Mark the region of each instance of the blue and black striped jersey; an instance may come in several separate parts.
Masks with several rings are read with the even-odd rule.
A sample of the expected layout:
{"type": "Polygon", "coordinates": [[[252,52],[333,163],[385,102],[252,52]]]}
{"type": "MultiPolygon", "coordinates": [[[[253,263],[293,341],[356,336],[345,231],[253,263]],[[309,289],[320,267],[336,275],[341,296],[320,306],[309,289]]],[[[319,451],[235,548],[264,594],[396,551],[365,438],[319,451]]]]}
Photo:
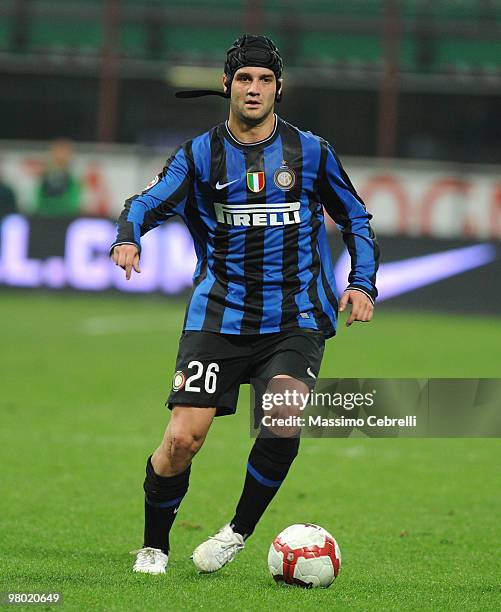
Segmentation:
{"type": "Polygon", "coordinates": [[[276,117],[274,133],[261,142],[245,144],[236,140],[225,122],[180,146],[170,158],[151,186],[127,200],[119,219],[117,240],[112,246],[122,243],[133,243],[140,247],[140,236],[176,214],[183,219],[193,238],[198,261],[194,275],[194,287],[187,307],[184,329],[234,334],[270,333],[298,327],[322,331],[327,338],[336,331],[337,303],[334,273],[324,221],[324,209],[340,228],[351,257],[352,266],[348,287],[363,291],[374,301],[377,295],[375,282],[380,250],[369,222],[371,217],[350,181],[331,145],[311,132],[305,132],[276,117]]]}

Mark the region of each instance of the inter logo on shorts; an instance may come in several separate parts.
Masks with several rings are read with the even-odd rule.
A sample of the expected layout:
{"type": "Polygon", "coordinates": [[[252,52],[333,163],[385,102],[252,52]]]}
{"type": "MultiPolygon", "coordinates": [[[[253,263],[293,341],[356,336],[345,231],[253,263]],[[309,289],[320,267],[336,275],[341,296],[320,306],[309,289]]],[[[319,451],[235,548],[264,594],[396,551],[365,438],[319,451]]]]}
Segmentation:
{"type": "Polygon", "coordinates": [[[265,185],[265,174],[262,170],[261,172],[255,172],[247,173],[247,185],[250,191],[257,193],[263,189],[265,185]]]}
{"type": "Polygon", "coordinates": [[[174,373],[172,387],[174,391],[177,391],[183,388],[185,384],[186,378],[184,372],[180,370],[179,370],[174,373]]]}

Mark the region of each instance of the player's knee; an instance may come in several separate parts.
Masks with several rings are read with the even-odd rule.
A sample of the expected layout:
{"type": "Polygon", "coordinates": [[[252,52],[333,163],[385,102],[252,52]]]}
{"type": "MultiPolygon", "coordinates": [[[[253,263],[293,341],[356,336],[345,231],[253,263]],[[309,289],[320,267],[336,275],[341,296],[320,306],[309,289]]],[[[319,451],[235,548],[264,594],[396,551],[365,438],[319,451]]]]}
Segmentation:
{"type": "Polygon", "coordinates": [[[267,426],[272,434],[280,438],[292,438],[299,435],[301,427],[301,419],[309,396],[310,390],[306,383],[289,375],[279,374],[270,379],[266,391],[270,405],[267,409],[267,426]]]}
{"type": "Polygon", "coordinates": [[[196,432],[184,431],[174,431],[171,436],[170,443],[170,454],[175,456],[176,455],[192,456],[196,454],[203,444],[204,436],[196,432]]]}

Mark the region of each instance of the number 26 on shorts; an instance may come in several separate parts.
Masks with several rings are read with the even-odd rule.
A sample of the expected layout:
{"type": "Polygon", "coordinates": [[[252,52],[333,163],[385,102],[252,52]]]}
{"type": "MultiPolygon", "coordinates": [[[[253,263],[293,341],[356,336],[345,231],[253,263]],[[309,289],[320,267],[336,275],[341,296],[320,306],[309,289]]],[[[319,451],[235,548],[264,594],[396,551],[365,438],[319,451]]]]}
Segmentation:
{"type": "Polygon", "coordinates": [[[216,391],[217,383],[217,375],[219,372],[219,366],[216,362],[212,362],[207,365],[204,377],[204,365],[199,361],[193,360],[188,363],[187,369],[196,371],[186,378],[185,374],[181,369],[175,373],[173,383],[173,391],[181,390],[184,386],[185,391],[200,393],[202,390],[201,384],[203,384],[204,390],[207,394],[212,394],[216,391]]]}

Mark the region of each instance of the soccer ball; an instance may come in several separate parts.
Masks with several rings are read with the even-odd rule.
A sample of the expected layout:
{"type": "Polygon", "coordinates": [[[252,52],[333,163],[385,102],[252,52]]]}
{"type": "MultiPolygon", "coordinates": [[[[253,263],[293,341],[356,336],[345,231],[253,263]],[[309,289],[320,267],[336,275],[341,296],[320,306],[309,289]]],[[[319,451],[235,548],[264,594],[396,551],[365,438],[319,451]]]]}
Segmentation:
{"type": "Polygon", "coordinates": [[[268,555],[268,565],[275,582],[301,586],[302,588],[329,587],[337,576],[341,566],[341,554],[337,542],[329,532],[317,525],[306,523],[291,525],[278,534],[271,544],[268,555]]]}

